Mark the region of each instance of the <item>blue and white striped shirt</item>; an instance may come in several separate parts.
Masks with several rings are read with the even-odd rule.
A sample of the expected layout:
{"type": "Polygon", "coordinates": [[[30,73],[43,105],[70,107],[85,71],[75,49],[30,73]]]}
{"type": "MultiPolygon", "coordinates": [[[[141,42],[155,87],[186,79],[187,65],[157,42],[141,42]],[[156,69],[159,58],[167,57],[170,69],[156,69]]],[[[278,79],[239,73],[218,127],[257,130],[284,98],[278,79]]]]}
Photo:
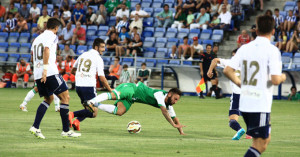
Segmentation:
{"type": "Polygon", "coordinates": [[[286,21],[296,22],[296,16],[294,16],[294,15],[290,17],[289,15],[287,16],[286,17],[286,21]]]}
{"type": "Polygon", "coordinates": [[[276,29],[282,22],[283,24],[284,20],[283,16],[279,15],[278,17],[275,15],[273,15],[274,21],[275,19],[275,23],[276,29]]]}
{"type": "Polygon", "coordinates": [[[11,29],[12,29],[16,28],[17,24],[17,19],[15,18],[11,18],[13,19],[7,19],[6,21],[6,25],[11,29]]]}
{"type": "Polygon", "coordinates": [[[124,26],[125,26],[127,30],[129,25],[128,21],[122,21],[124,20],[120,21],[117,25],[116,28],[118,32],[121,32],[121,28],[124,26]]]}

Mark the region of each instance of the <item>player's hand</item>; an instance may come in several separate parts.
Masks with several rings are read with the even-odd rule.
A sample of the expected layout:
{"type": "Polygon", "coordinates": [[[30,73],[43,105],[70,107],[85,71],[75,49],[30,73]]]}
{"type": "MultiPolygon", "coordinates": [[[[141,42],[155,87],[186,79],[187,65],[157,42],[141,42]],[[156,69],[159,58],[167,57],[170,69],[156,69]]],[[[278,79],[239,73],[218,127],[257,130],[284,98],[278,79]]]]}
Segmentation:
{"type": "Polygon", "coordinates": [[[202,78],[203,76],[203,72],[201,70],[200,74],[202,78]]]}
{"type": "Polygon", "coordinates": [[[209,70],[207,73],[207,76],[210,78],[214,77],[213,76],[213,72],[209,70]]]}
{"type": "Polygon", "coordinates": [[[43,70],[41,82],[44,83],[46,83],[47,74],[47,70],[43,70]]]}
{"type": "Polygon", "coordinates": [[[283,82],[285,82],[286,78],[286,75],[284,73],[281,75],[282,81],[283,82]]]}

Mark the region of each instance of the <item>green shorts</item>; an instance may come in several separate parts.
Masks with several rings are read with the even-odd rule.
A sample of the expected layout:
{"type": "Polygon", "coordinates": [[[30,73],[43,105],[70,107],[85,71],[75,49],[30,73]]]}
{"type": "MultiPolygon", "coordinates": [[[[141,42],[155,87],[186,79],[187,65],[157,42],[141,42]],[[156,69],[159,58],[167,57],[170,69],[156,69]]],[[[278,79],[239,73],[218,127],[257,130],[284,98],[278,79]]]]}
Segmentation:
{"type": "Polygon", "coordinates": [[[136,89],[136,84],[132,83],[122,83],[124,84],[120,84],[114,91],[113,89],[113,92],[116,96],[117,101],[115,103],[116,106],[118,102],[122,102],[126,109],[127,112],[129,110],[131,106],[134,102],[132,99],[134,96],[136,89]]]}

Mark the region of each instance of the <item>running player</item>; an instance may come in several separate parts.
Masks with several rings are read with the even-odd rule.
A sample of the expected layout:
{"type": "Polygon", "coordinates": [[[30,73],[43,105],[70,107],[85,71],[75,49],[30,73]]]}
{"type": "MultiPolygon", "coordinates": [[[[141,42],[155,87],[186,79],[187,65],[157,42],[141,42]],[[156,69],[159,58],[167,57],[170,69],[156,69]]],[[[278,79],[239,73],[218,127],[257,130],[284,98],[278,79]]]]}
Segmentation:
{"type": "Polygon", "coordinates": [[[270,40],[275,31],[274,28],[275,23],[273,17],[266,15],[258,17],[256,21],[257,27],[257,36],[255,40],[242,46],[237,52],[237,53],[231,60],[224,70],[224,74],[233,82],[237,85],[241,87],[240,104],[240,109],[247,127],[247,134],[252,136],[253,138],[252,146],[248,150],[245,155],[245,157],[258,157],[266,150],[271,138],[271,133],[270,116],[273,94],[273,86],[280,84],[286,80],[285,74],[282,74],[282,69],[281,54],[277,47],[271,44],[270,40]],[[237,70],[241,67],[241,80],[235,74],[235,70],[237,70]]]}
{"type": "Polygon", "coordinates": [[[49,106],[53,100],[53,94],[55,94],[59,97],[61,101],[60,108],[60,113],[62,121],[63,129],[61,135],[65,137],[78,137],[82,134],[76,133],[69,129],[69,122],[68,118],[69,106],[69,94],[67,86],[60,74],[59,76],[57,67],[55,63],[56,57],[56,50],[57,46],[58,38],[56,34],[61,24],[59,20],[55,18],[50,18],[47,23],[47,29],[35,39],[32,45],[31,50],[33,53],[34,77],[38,90],[40,96],[44,97],[44,101],[40,104],[37,110],[35,120],[32,127],[28,130],[32,133],[39,138],[45,139],[39,128],[41,122],[49,106]]]}
{"type": "Polygon", "coordinates": [[[179,100],[181,95],[181,91],[177,88],[171,88],[168,93],[167,91],[150,88],[145,85],[141,82],[136,83],[138,84],[130,83],[126,83],[119,85],[116,89],[109,93],[103,93],[92,99],[83,104],[93,112],[95,106],[102,110],[107,112],[113,114],[121,116],[127,112],[130,108],[133,103],[136,102],[147,104],[157,108],[160,108],[162,113],[166,119],[173,127],[178,129],[180,135],[184,135],[183,128],[184,126],[180,124],[179,120],[176,116],[173,106],[179,100]],[[99,103],[106,100],[117,100],[114,105],[104,104],[99,103]]]}
{"type": "MultiPolygon", "coordinates": [[[[229,114],[229,125],[233,130],[237,131],[237,132],[232,139],[233,140],[239,140],[245,132],[245,131],[240,125],[237,121],[238,121],[239,116],[241,116],[241,112],[239,110],[240,89],[240,88],[230,81],[230,82],[232,89],[233,92],[231,96],[229,114]]],[[[207,75],[210,79],[213,75],[213,70],[218,66],[224,68],[229,64],[227,63],[231,60],[227,59],[215,58],[212,62],[207,73],[207,75]]],[[[237,76],[240,77],[240,67],[239,69],[235,71],[237,76]]],[[[232,55],[233,57],[236,53],[237,49],[235,49],[234,51],[233,49],[232,55]]],[[[248,135],[246,135],[246,139],[251,139],[252,137],[248,135]]]]}
{"type": "MultiPolygon", "coordinates": [[[[104,64],[102,59],[100,55],[105,51],[105,43],[102,39],[98,38],[97,37],[94,41],[93,45],[93,49],[90,50],[82,54],[76,61],[72,70],[72,72],[76,71],[75,80],[76,78],[76,91],[81,100],[82,105],[83,104],[85,100],[86,101],[91,99],[97,96],[96,89],[96,76],[97,72],[100,79],[100,80],[104,85],[108,91],[112,91],[105,77],[104,72],[104,64]]],[[[93,113],[86,109],[73,112],[69,112],[69,114],[70,128],[72,125],[74,129],[79,131],[80,129],[80,121],[82,121],[87,117],[92,118],[96,117],[98,109],[99,108],[95,108],[95,112],[93,113]],[[78,117],[77,119],[72,122],[73,117],[78,117]]]]}

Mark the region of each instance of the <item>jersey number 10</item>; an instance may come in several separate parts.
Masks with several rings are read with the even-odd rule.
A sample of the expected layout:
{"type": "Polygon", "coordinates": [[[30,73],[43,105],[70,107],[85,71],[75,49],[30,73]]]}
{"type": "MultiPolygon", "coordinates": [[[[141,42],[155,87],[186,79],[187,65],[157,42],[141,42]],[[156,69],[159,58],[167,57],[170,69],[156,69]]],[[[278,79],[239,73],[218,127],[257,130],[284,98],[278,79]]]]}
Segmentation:
{"type": "Polygon", "coordinates": [[[247,73],[248,67],[247,60],[243,60],[244,73],[244,77],[243,84],[245,85],[249,85],[256,86],[257,84],[257,79],[254,79],[255,75],[258,73],[259,69],[259,65],[257,61],[251,61],[250,64],[250,68],[254,66],[256,68],[252,75],[251,76],[250,80],[248,82],[247,77],[247,73]]]}
{"type": "Polygon", "coordinates": [[[38,60],[42,60],[43,59],[43,55],[44,47],[42,43],[41,43],[37,46],[38,45],[34,45],[34,54],[35,58],[34,58],[36,62],[37,58],[38,60]],[[40,54],[39,52],[40,49],[40,54]]]}

